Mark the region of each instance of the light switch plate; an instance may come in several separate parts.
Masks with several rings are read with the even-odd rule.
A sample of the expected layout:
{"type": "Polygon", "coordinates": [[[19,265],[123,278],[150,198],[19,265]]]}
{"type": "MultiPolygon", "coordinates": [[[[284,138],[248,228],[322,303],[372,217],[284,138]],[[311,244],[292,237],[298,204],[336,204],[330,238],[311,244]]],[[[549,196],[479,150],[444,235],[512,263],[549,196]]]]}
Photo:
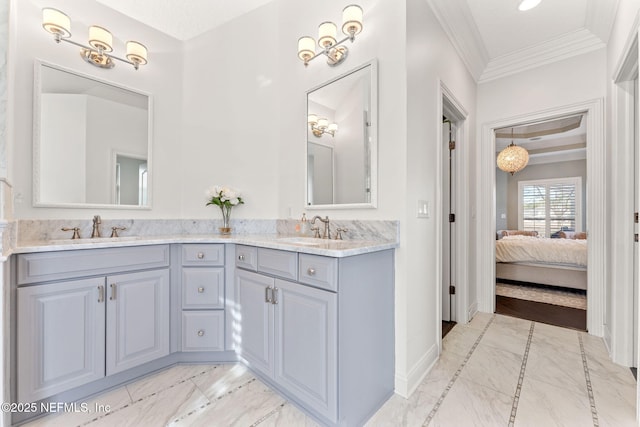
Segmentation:
{"type": "Polygon", "coordinates": [[[430,216],[430,211],[429,202],[424,200],[418,200],[417,207],[417,217],[420,218],[429,218],[430,216]]]}

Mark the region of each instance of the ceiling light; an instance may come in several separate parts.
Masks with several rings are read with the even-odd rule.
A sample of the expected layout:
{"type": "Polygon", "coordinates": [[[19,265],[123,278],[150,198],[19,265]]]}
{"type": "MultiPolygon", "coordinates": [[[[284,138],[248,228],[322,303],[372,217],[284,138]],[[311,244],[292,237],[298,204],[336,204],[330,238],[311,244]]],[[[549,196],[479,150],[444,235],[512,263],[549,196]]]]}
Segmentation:
{"type": "Polygon", "coordinates": [[[298,57],[304,62],[305,68],[310,61],[321,55],[326,55],[329,66],[335,66],[343,62],[346,58],[348,54],[348,48],[342,44],[348,40],[352,42],[355,40],[355,36],[361,32],[363,27],[363,12],[361,7],[357,5],[349,5],[344,8],[343,13],[343,19],[342,32],[347,36],[338,42],[336,38],[337,26],[332,22],[324,22],[320,24],[318,32],[318,46],[322,49],[316,53],[315,48],[315,41],[312,37],[306,36],[300,38],[298,42],[298,57]]]}
{"type": "Polygon", "coordinates": [[[58,44],[62,41],[70,43],[81,48],[81,56],[87,62],[95,66],[103,68],[112,68],[115,66],[114,59],[131,65],[137,70],[139,66],[147,64],[147,48],[141,43],[134,41],[128,41],[126,45],[127,48],[126,59],[110,54],[113,50],[113,35],[106,29],[99,26],[89,26],[89,33],[88,46],[81,44],[70,39],[71,35],[70,27],[71,22],[69,17],[59,10],[52,8],[42,8],[42,25],[45,30],[54,35],[54,39],[58,44]]]}
{"type": "Polygon", "coordinates": [[[520,2],[518,8],[521,11],[527,11],[534,8],[540,4],[542,0],[520,0],[520,2]]]}
{"type": "Polygon", "coordinates": [[[512,140],[511,144],[500,152],[497,158],[497,164],[498,168],[513,175],[515,173],[520,171],[526,167],[528,163],[529,157],[528,151],[522,147],[515,145],[513,141],[513,127],[512,129],[512,140]]]}

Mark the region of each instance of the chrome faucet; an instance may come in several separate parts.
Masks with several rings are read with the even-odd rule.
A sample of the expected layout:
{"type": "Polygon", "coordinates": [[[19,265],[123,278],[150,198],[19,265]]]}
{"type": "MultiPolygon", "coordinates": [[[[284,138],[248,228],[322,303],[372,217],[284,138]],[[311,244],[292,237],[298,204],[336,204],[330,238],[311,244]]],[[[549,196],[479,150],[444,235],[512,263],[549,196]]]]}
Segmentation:
{"type": "Polygon", "coordinates": [[[96,238],[101,237],[100,228],[101,223],[101,219],[99,215],[95,215],[93,218],[93,226],[91,236],[91,238],[96,238]]]}
{"type": "MultiPolygon", "coordinates": [[[[324,219],[317,215],[310,220],[311,224],[315,224],[315,220],[320,220],[324,225],[324,232],[321,238],[324,239],[330,239],[330,222],[328,217],[327,215],[324,219]]],[[[319,230],[316,226],[316,237],[320,237],[319,234],[319,230]]]]}

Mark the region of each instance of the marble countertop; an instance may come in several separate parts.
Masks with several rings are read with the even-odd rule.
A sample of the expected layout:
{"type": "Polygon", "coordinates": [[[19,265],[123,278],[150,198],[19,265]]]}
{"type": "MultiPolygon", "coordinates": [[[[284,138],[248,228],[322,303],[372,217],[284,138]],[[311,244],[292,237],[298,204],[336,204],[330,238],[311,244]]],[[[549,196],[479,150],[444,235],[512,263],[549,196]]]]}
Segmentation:
{"type": "Polygon", "coordinates": [[[13,254],[104,248],[166,244],[197,243],[223,243],[240,244],[312,254],[336,257],[344,257],[385,250],[398,247],[398,242],[392,242],[365,240],[338,240],[318,239],[300,236],[289,236],[277,234],[253,235],[233,234],[229,235],[184,235],[117,237],[119,238],[67,239],[42,241],[22,242],[12,249],[13,254]]]}

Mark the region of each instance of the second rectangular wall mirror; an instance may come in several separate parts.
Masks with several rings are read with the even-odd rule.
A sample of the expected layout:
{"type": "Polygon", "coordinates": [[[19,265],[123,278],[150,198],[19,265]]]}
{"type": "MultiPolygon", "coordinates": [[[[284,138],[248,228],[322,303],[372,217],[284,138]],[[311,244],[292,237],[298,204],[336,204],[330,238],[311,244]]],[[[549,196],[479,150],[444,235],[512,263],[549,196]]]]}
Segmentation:
{"type": "Polygon", "coordinates": [[[306,207],[322,209],[355,208],[375,208],[377,204],[377,61],[371,61],[317,87],[307,92],[307,186],[306,207]]]}

